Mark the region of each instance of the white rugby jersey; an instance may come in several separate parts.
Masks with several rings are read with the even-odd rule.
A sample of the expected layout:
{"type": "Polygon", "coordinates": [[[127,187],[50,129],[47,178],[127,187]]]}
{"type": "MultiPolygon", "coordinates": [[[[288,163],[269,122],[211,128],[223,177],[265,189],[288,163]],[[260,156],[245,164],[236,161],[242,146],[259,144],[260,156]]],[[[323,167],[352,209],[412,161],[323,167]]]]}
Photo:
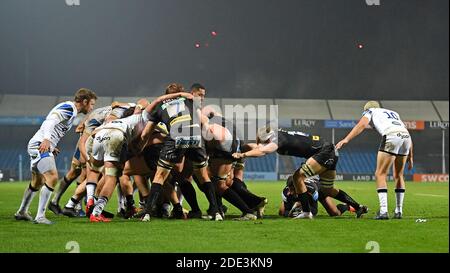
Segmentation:
{"type": "Polygon", "coordinates": [[[371,108],[363,112],[363,117],[369,118],[370,125],[378,131],[382,135],[386,135],[390,133],[402,132],[409,133],[405,125],[402,121],[398,113],[394,111],[388,109],[380,108],[371,108]]]}
{"type": "Polygon", "coordinates": [[[138,130],[142,130],[143,128],[149,120],[149,114],[145,111],[141,111],[143,112],[139,114],[135,114],[125,118],[114,120],[103,125],[97,129],[117,129],[122,131],[125,135],[127,141],[131,141],[136,135],[138,130]]]}
{"type": "Polygon", "coordinates": [[[107,107],[103,107],[93,110],[92,112],[88,117],[85,122],[85,132],[89,134],[91,134],[95,129],[103,124],[106,118],[109,114],[112,114],[118,118],[122,118],[124,113],[130,107],[115,107],[114,109],[110,106],[105,106],[107,107]]]}
{"type": "Polygon", "coordinates": [[[40,128],[31,139],[29,142],[29,147],[39,147],[40,143],[45,139],[47,139],[51,142],[50,152],[52,152],[57,145],[60,140],[71,128],[74,120],[78,114],[77,109],[73,102],[67,101],[58,104],[51,110],[42,124],[40,128]]]}

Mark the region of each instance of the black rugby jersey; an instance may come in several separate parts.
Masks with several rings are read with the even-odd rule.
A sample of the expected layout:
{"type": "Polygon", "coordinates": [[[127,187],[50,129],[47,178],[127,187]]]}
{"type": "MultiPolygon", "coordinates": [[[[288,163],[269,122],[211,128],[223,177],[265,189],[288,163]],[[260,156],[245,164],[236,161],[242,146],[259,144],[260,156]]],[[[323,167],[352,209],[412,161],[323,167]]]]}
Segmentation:
{"type": "Polygon", "coordinates": [[[278,133],[273,142],[277,144],[278,146],[277,152],[282,155],[296,156],[297,157],[308,158],[318,153],[322,149],[324,142],[320,137],[321,136],[311,135],[303,132],[295,131],[287,131],[279,128],[278,133]]]}

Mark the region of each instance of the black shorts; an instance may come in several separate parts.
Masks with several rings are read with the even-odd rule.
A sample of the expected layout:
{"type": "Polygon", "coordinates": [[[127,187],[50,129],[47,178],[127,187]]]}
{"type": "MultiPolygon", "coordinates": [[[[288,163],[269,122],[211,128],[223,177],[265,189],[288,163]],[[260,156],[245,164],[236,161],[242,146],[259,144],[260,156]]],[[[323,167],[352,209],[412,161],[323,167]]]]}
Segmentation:
{"type": "Polygon", "coordinates": [[[210,159],[223,159],[228,160],[232,162],[236,161],[235,160],[232,155],[234,153],[224,151],[217,149],[211,149],[207,151],[208,155],[209,155],[210,159]]]}
{"type": "Polygon", "coordinates": [[[159,157],[159,162],[164,161],[169,163],[173,165],[182,162],[184,156],[188,160],[192,161],[195,169],[195,166],[203,165],[207,163],[208,158],[204,147],[194,148],[175,148],[175,140],[167,138],[164,143],[159,157]]]}
{"type": "Polygon", "coordinates": [[[338,160],[338,154],[335,150],[335,146],[331,143],[326,142],[322,147],[322,149],[316,154],[312,156],[313,159],[317,161],[320,165],[324,167],[328,170],[336,170],[336,168],[338,160]]]}
{"type": "Polygon", "coordinates": [[[235,153],[240,152],[239,147],[240,149],[240,144],[238,140],[233,140],[230,151],[226,151],[222,149],[221,150],[221,146],[214,142],[206,142],[206,151],[208,155],[211,159],[221,159],[228,160],[235,163],[236,159],[232,157],[233,153],[235,153]]]}
{"type": "Polygon", "coordinates": [[[157,164],[163,146],[162,142],[161,144],[156,144],[145,147],[142,154],[145,162],[147,166],[150,170],[156,170],[157,166],[157,164]]]}

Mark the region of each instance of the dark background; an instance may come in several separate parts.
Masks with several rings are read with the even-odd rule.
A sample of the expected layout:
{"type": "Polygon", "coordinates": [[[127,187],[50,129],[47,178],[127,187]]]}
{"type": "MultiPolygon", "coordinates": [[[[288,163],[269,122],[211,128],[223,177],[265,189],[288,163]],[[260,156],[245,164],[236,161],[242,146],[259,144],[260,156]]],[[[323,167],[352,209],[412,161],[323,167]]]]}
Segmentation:
{"type": "Polygon", "coordinates": [[[101,96],[153,96],[159,94],[169,82],[179,82],[187,86],[194,82],[206,84],[210,97],[258,97],[338,99],[429,99],[448,100],[449,79],[449,37],[449,0],[381,0],[381,6],[367,6],[365,0],[118,0],[81,0],[81,6],[68,7],[64,0],[0,0],[0,93],[64,95],[71,95],[80,87],[92,88],[101,96]],[[214,38],[209,34],[212,30],[219,34],[214,38]],[[364,43],[364,49],[357,49],[358,43],[364,43]],[[200,48],[194,46],[198,41],[200,48]]]}

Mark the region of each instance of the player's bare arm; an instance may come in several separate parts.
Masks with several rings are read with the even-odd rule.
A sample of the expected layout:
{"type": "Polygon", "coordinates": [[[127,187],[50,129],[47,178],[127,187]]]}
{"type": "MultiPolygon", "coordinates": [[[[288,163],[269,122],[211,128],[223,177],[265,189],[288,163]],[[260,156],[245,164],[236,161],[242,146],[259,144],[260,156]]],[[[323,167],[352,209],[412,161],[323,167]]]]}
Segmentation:
{"type": "Polygon", "coordinates": [[[235,153],[234,152],[233,157],[237,159],[241,158],[252,157],[261,157],[267,154],[269,154],[277,151],[278,147],[279,146],[275,143],[268,143],[270,144],[263,145],[259,145],[255,148],[251,150],[244,153],[235,153]]]}
{"type": "Polygon", "coordinates": [[[369,121],[366,117],[362,117],[358,123],[345,138],[336,144],[336,149],[340,149],[353,139],[355,137],[362,133],[367,126],[369,125],[369,121]]]}

